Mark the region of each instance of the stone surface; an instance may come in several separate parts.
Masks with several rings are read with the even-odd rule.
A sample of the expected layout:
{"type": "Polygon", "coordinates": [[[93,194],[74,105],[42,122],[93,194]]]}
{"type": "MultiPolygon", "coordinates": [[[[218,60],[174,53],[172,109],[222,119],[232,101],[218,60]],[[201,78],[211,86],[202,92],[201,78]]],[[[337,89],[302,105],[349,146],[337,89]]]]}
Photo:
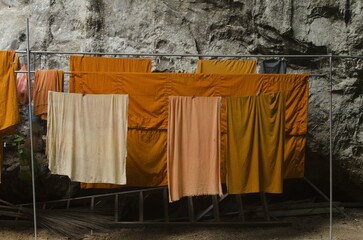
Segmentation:
{"type": "MultiPolygon", "coordinates": [[[[18,1],[0,0],[0,49],[26,50],[25,24],[28,16],[30,20],[30,44],[32,50],[77,51],[90,51],[140,53],[190,53],[213,54],[346,54],[363,55],[363,3],[359,0],[320,0],[316,1],[300,0],[269,1],[257,0],[188,0],[184,1],[170,0],[126,0],[122,1],[100,0],[79,1],[39,0],[26,0],[18,1]]],[[[363,188],[363,99],[363,62],[357,59],[333,59],[333,147],[334,181],[338,193],[344,193],[355,198],[363,199],[363,194],[354,194],[363,188]]],[[[323,190],[327,185],[329,154],[329,59],[316,59],[289,59],[289,72],[302,72],[326,74],[326,77],[311,78],[310,83],[307,175],[320,183],[323,190]]],[[[195,70],[197,58],[165,57],[154,57],[153,62],[155,71],[191,72],[195,70]]],[[[68,55],[34,55],[32,68],[60,68],[68,71],[68,55]]]]}

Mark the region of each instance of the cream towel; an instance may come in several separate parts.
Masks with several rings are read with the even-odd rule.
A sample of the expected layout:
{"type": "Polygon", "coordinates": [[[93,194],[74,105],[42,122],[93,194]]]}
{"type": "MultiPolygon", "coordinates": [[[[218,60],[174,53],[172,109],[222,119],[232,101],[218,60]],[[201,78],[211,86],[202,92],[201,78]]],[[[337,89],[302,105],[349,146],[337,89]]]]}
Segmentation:
{"type": "Polygon", "coordinates": [[[46,151],[49,161],[49,168],[53,174],[67,175],[74,181],[121,184],[126,184],[127,127],[128,95],[118,95],[114,94],[100,95],[89,95],[49,92],[48,103],[47,147],[46,151]]]}

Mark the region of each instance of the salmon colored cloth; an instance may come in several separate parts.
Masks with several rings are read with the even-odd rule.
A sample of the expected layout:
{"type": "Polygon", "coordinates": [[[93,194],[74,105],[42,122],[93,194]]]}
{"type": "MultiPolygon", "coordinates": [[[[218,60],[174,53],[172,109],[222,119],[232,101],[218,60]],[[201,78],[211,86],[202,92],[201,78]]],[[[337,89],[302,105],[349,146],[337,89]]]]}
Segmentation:
{"type": "MultiPolygon", "coordinates": [[[[20,73],[16,81],[17,89],[17,94],[18,102],[23,105],[28,103],[28,80],[27,73],[20,73]]],[[[22,71],[26,71],[26,64],[23,64],[20,70],[22,71]]]]}
{"type": "Polygon", "coordinates": [[[70,56],[70,71],[91,72],[151,72],[152,63],[151,59],[114,58],[97,57],[83,56],[70,56]]]}
{"type": "Polygon", "coordinates": [[[6,129],[15,125],[19,122],[19,115],[17,99],[16,84],[16,76],[15,72],[19,67],[19,60],[14,51],[0,51],[0,135],[4,135],[6,129]]]}
{"type": "Polygon", "coordinates": [[[36,70],[35,74],[35,78],[33,90],[33,94],[34,114],[36,116],[40,116],[43,120],[47,120],[48,98],[48,92],[50,91],[59,92],[63,92],[64,76],[64,72],[61,70],[36,70]]]}
{"type": "Polygon", "coordinates": [[[128,95],[89,95],[49,92],[49,97],[47,131],[47,141],[46,151],[49,162],[49,168],[53,174],[66,175],[74,181],[107,183],[118,184],[126,184],[126,179],[127,131],[127,121],[128,99],[128,95]]]}
{"type": "MultiPolygon", "coordinates": [[[[70,56],[70,71],[89,72],[151,72],[152,64],[151,59],[113,58],[96,57],[82,56],[70,56]]],[[[81,188],[87,189],[88,188],[117,188],[122,186],[109,184],[95,183],[81,183],[81,188]]],[[[157,178],[149,184],[166,184],[166,180],[161,180],[157,178]]],[[[129,132],[127,137],[130,139],[136,139],[132,137],[138,135],[139,131],[138,133],[133,132],[131,137],[129,132]]],[[[131,181],[131,185],[132,184],[138,185],[138,181],[135,182],[131,181]]],[[[133,172],[128,170],[128,175],[132,174],[133,172]]],[[[140,144],[145,144],[145,142],[140,142],[140,144]]],[[[165,157],[165,165],[166,163],[166,155],[165,157]]],[[[81,93],[88,93],[85,91],[81,93]]],[[[130,168],[129,164],[127,168],[130,168]]],[[[166,134],[165,137],[166,140],[166,134]]]]}
{"type": "MultiPolygon", "coordinates": [[[[308,97],[308,81],[309,75],[303,74],[203,74],[151,73],[89,73],[73,72],[70,77],[70,92],[101,94],[111,93],[116,94],[129,94],[129,113],[128,120],[129,128],[144,130],[167,130],[168,96],[222,96],[221,121],[221,179],[224,179],[226,139],[225,134],[227,130],[226,117],[226,105],[225,96],[252,96],[257,94],[272,93],[282,91],[286,93],[285,133],[291,135],[306,135],[307,125],[308,97]]],[[[159,186],[168,181],[155,181],[155,174],[153,171],[150,175],[146,174],[137,181],[144,186],[159,186]]],[[[131,162],[142,162],[146,165],[160,166],[160,174],[164,174],[166,168],[156,163],[152,163],[149,161],[158,161],[165,164],[164,160],[154,159],[135,159],[127,157],[127,165],[131,162]]],[[[291,160],[297,166],[303,166],[304,159],[294,154],[285,154],[285,156],[293,156],[295,159],[285,159],[286,166],[290,166],[291,160]]],[[[301,176],[303,169],[292,169],[287,171],[289,177],[301,176]]],[[[137,154],[132,152],[141,150],[137,149],[128,149],[129,156],[136,156],[137,154]]],[[[139,169],[128,170],[128,177],[131,171],[135,171],[135,176],[145,170],[139,169]]],[[[137,146],[138,142],[133,142],[129,137],[128,146],[133,145],[137,146]]],[[[287,152],[296,150],[284,148],[287,152]]],[[[152,150],[143,149],[144,153],[152,150]]],[[[128,183],[134,181],[128,178],[128,183]]]]}
{"type": "Polygon", "coordinates": [[[215,74],[249,74],[256,73],[257,63],[255,60],[199,60],[198,62],[197,69],[196,73],[215,74]]]}
{"type": "Polygon", "coordinates": [[[261,192],[276,193],[282,193],[283,185],[283,179],[284,141],[285,131],[284,126],[285,118],[284,93],[275,93],[273,94],[265,94],[257,96],[243,97],[227,97],[227,117],[228,127],[227,136],[228,140],[227,149],[227,172],[226,176],[227,192],[231,194],[237,194],[261,192]]]}
{"type": "Polygon", "coordinates": [[[220,172],[220,111],[221,97],[180,97],[174,96],[169,98],[168,140],[167,151],[168,175],[169,201],[176,201],[185,196],[212,195],[222,195],[220,172]]]}

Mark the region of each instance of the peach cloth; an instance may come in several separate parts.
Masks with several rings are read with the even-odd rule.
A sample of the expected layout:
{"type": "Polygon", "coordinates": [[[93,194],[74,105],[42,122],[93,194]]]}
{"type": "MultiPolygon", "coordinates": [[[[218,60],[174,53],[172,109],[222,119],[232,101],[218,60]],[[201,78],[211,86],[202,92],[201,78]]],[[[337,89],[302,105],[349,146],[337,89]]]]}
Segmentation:
{"type": "MultiPolygon", "coordinates": [[[[17,94],[18,102],[23,105],[28,103],[28,80],[27,73],[20,73],[16,81],[17,89],[17,94]]],[[[22,71],[26,71],[27,70],[26,65],[27,64],[23,64],[20,70],[22,71]]]]}
{"type": "Polygon", "coordinates": [[[89,72],[151,72],[152,63],[151,59],[124,58],[109,58],[101,57],[79,56],[70,56],[70,71],[89,72]]]}
{"type": "Polygon", "coordinates": [[[33,94],[34,114],[36,116],[40,116],[43,120],[47,120],[48,98],[48,92],[51,91],[59,92],[63,92],[64,72],[61,70],[36,70],[35,74],[35,78],[33,90],[33,94]]]}
{"type": "Polygon", "coordinates": [[[0,51],[0,134],[5,133],[6,129],[15,125],[20,121],[18,108],[16,86],[16,76],[15,72],[19,67],[19,60],[14,51],[0,51]]]}
{"type": "Polygon", "coordinates": [[[220,113],[221,97],[180,97],[174,96],[169,98],[168,137],[167,152],[168,174],[169,202],[176,201],[185,196],[211,195],[222,194],[220,174],[220,113]]]}
{"type": "Polygon", "coordinates": [[[47,132],[47,142],[46,151],[49,161],[49,168],[53,174],[66,175],[74,181],[93,182],[119,184],[126,184],[126,178],[127,132],[127,119],[128,95],[89,95],[49,92],[47,132]]]}
{"type": "MultiPolygon", "coordinates": [[[[225,134],[227,129],[226,120],[226,96],[251,96],[265,93],[286,92],[285,132],[289,135],[306,135],[307,125],[308,95],[308,81],[309,75],[303,74],[227,74],[153,73],[91,73],[73,72],[70,79],[70,92],[98,94],[129,94],[129,110],[128,123],[130,128],[140,130],[132,134],[139,134],[147,130],[167,131],[168,96],[222,96],[221,121],[221,179],[224,180],[226,138],[225,134]]],[[[137,148],[130,149],[130,145],[137,146],[138,142],[136,139],[143,139],[142,135],[133,139],[129,137],[127,165],[131,164],[136,168],[128,170],[128,175],[133,171],[132,176],[139,176],[144,172],[143,178],[137,180],[138,186],[162,186],[167,182],[165,173],[166,160],[166,150],[161,149],[157,151],[154,146],[152,150],[145,148],[141,150],[137,148]],[[159,173],[165,175],[155,178],[155,168],[149,172],[145,172],[145,168],[140,169],[141,163],[145,166],[159,166],[159,173]],[[160,159],[154,158],[145,158],[146,152],[158,152],[160,159]]],[[[285,159],[285,166],[290,166],[290,162],[294,162],[293,166],[299,166],[285,172],[291,176],[303,176],[304,159],[300,157],[305,155],[285,154],[285,156],[290,156],[294,159],[285,159]]],[[[133,180],[128,178],[128,183],[137,182],[133,180]]],[[[290,153],[296,150],[292,148],[290,153]]],[[[160,143],[161,147],[166,145],[160,143]]],[[[146,137],[144,142],[148,141],[146,137]]],[[[288,151],[286,146],[285,151],[288,151]]]]}
{"type": "Polygon", "coordinates": [[[227,97],[227,121],[228,125],[227,138],[227,172],[226,176],[227,192],[231,194],[253,193],[257,192],[282,193],[283,185],[283,175],[284,145],[285,147],[284,136],[285,135],[284,126],[285,118],[284,93],[273,93],[247,97],[227,97]]]}
{"type": "Polygon", "coordinates": [[[254,60],[199,60],[198,62],[197,69],[196,73],[215,74],[249,74],[256,73],[257,62],[254,60]]]}

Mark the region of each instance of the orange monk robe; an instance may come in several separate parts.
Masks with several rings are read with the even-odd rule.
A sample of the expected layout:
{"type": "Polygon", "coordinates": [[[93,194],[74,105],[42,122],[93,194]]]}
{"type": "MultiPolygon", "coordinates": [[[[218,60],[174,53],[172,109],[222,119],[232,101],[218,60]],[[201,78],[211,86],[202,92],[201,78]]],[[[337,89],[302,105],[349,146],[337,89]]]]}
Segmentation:
{"type": "Polygon", "coordinates": [[[227,121],[228,125],[227,138],[227,172],[226,176],[227,192],[231,194],[237,194],[263,192],[274,193],[282,193],[283,185],[283,174],[282,176],[285,143],[284,140],[285,131],[284,127],[285,117],[284,93],[263,94],[257,96],[243,97],[227,97],[227,121]]]}
{"type": "Polygon", "coordinates": [[[199,60],[198,63],[196,72],[198,73],[211,74],[251,74],[256,73],[257,62],[254,60],[199,60]]]}
{"type": "Polygon", "coordinates": [[[152,63],[151,59],[124,58],[110,58],[102,57],[80,56],[70,56],[70,71],[87,72],[151,72],[152,63]]]}
{"type": "MultiPolygon", "coordinates": [[[[3,159],[3,136],[13,134],[15,133],[15,125],[20,122],[19,113],[17,100],[16,81],[16,77],[15,70],[19,69],[19,59],[16,55],[14,50],[10,51],[0,51],[0,145],[0,167],[2,167],[3,159]]],[[[0,172],[0,183],[1,181],[1,170],[0,172]]]]}
{"type": "MultiPolygon", "coordinates": [[[[292,102],[295,104],[287,104],[285,113],[287,126],[294,125],[300,125],[295,129],[295,133],[302,133],[306,130],[307,122],[307,104],[303,99],[308,97],[308,79],[309,75],[299,74],[246,74],[242,75],[234,74],[227,75],[211,74],[200,74],[153,73],[72,73],[70,79],[70,92],[102,94],[106,93],[123,94],[129,94],[129,108],[128,127],[141,130],[167,130],[168,96],[222,96],[221,121],[221,131],[226,133],[226,109],[225,96],[252,96],[258,93],[272,93],[282,91],[296,91],[298,94],[286,94],[286,102],[292,102]],[[290,109],[293,106],[298,106],[298,108],[290,109]],[[296,132],[298,128],[300,132],[296,132]]],[[[158,186],[162,184],[153,180],[154,174],[148,176],[147,173],[139,182],[144,182],[146,186],[158,186]]],[[[144,165],[150,164],[151,159],[135,159],[127,158],[127,166],[133,161],[141,162],[145,161],[144,165]]],[[[226,146],[226,142],[222,141],[221,146],[221,157],[225,155],[224,151],[226,146]]],[[[223,180],[224,159],[224,158],[221,158],[221,176],[223,180]]],[[[166,157],[160,159],[152,159],[152,161],[158,161],[162,162],[166,157]]],[[[160,167],[160,174],[163,174],[165,167],[160,167]]],[[[140,169],[134,169],[135,173],[145,171],[140,169]]],[[[128,141],[128,145],[139,144],[136,142],[132,142],[128,141]]],[[[141,156],[140,153],[134,152],[133,156],[141,156]]],[[[129,156],[133,150],[128,148],[129,156]]],[[[128,178],[128,184],[134,180],[128,178]]],[[[147,148],[139,151],[148,152],[147,148]]],[[[127,168],[129,178],[130,170],[127,168]]],[[[291,129],[289,134],[294,133],[291,129]]],[[[226,137],[222,135],[222,140],[226,137]]],[[[152,163],[154,166],[159,164],[152,163]]]]}
{"type": "Polygon", "coordinates": [[[5,133],[4,131],[8,128],[13,126],[17,124],[20,120],[19,115],[17,99],[16,84],[16,76],[15,72],[19,67],[19,63],[18,58],[15,54],[15,51],[0,51],[0,134],[5,133]]]}
{"type": "MultiPolygon", "coordinates": [[[[89,72],[151,72],[152,63],[151,59],[113,58],[98,57],[82,56],[70,56],[70,71],[89,72]]],[[[81,188],[116,188],[121,187],[118,185],[98,183],[81,183],[81,188]]],[[[128,132],[128,139],[134,139],[140,132],[128,132]]],[[[159,179],[155,179],[151,184],[156,182],[166,184],[166,182],[159,179]]],[[[110,93],[106,90],[108,89],[107,82],[105,82],[105,88],[100,88],[106,93],[110,93]]],[[[139,142],[139,144],[150,144],[145,142],[143,143],[139,142]]],[[[138,185],[137,181],[133,184],[138,185]]],[[[150,135],[150,132],[144,134],[150,135]]],[[[130,168],[130,164],[126,167],[130,168]]],[[[85,92],[77,92],[80,93],[87,93],[85,92]]],[[[166,140],[166,133],[164,133],[165,137],[166,140]]],[[[153,155],[148,157],[153,158],[153,155]]],[[[140,178],[135,177],[136,180],[140,178]]]]}
{"type": "MultiPolygon", "coordinates": [[[[300,83],[305,86],[295,86],[299,89],[294,88],[294,90],[290,91],[294,96],[288,98],[286,103],[288,106],[286,116],[287,125],[286,123],[287,132],[286,137],[288,145],[285,148],[285,158],[284,163],[285,167],[284,174],[284,178],[300,178],[304,176],[305,149],[306,141],[306,137],[301,136],[306,134],[307,127],[306,120],[301,119],[307,119],[308,93],[308,85],[304,81],[300,83]],[[293,144],[299,141],[299,145],[293,144]]],[[[257,62],[253,60],[198,60],[197,73],[234,74],[241,74],[256,73],[257,62]]],[[[222,135],[222,145],[221,154],[224,155],[224,148],[226,136],[222,135]]],[[[222,168],[222,181],[224,178],[223,166],[222,168]]],[[[247,95],[253,95],[257,93],[252,93],[247,95]]],[[[225,130],[225,125],[221,127],[225,130]]]]}
{"type": "Polygon", "coordinates": [[[64,72],[61,70],[36,70],[35,74],[35,78],[33,90],[33,94],[34,114],[36,116],[40,116],[42,120],[47,120],[48,100],[48,92],[50,91],[59,92],[63,92],[64,78],[64,72]]]}

